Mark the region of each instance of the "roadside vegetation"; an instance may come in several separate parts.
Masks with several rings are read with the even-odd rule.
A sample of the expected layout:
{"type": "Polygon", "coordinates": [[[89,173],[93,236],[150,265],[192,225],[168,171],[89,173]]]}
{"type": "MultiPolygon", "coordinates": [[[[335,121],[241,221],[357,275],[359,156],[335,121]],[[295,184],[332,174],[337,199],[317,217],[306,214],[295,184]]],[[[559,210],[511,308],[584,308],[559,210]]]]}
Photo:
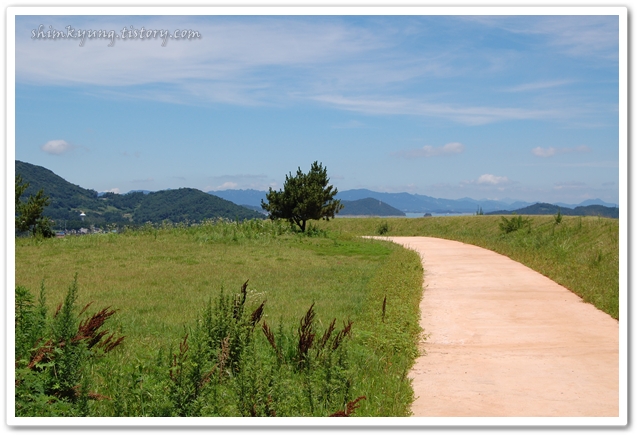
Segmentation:
{"type": "Polygon", "coordinates": [[[583,299],[617,319],[619,315],[619,220],[607,218],[563,216],[559,213],[554,216],[509,216],[505,217],[484,215],[450,217],[406,218],[338,218],[328,223],[317,223],[323,230],[347,233],[351,235],[427,236],[454,240],[483,247],[507,256],[539,272],[571,290],[583,299]]]}
{"type": "Polygon", "coordinates": [[[418,319],[422,282],[422,269],[418,255],[391,243],[361,239],[344,233],[320,230],[312,223],[304,233],[294,232],[287,222],[255,220],[240,222],[222,220],[196,224],[149,226],[119,234],[101,234],[53,239],[16,238],[16,416],[326,416],[408,416],[413,394],[407,374],[418,354],[417,341],[421,335],[418,319]]]}

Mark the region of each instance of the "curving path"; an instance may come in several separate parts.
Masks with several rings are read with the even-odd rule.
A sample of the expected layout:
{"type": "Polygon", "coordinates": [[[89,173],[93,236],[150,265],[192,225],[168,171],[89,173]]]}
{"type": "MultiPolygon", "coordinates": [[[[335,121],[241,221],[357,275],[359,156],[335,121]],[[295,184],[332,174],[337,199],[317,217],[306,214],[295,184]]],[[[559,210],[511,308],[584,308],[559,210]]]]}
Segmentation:
{"type": "Polygon", "coordinates": [[[414,416],[445,417],[511,417],[543,416],[548,417],[619,417],[619,333],[617,321],[546,277],[506,257],[479,247],[443,239],[423,237],[391,237],[385,238],[415,250],[421,255],[425,272],[423,298],[421,302],[421,324],[428,337],[421,345],[422,352],[410,374],[417,399],[412,406],[414,416]]]}

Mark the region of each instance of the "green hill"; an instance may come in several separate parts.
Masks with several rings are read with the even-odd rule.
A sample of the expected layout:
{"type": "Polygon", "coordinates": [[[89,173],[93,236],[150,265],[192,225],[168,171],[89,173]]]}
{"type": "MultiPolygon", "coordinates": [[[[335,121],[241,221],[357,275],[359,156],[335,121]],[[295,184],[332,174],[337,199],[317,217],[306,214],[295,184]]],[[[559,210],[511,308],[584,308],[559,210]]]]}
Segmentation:
{"type": "Polygon", "coordinates": [[[204,219],[221,217],[231,219],[265,218],[261,214],[254,211],[193,188],[180,188],[182,189],[153,192],[143,196],[142,200],[134,211],[133,218],[134,222],[141,223],[149,221],[156,223],[165,220],[169,220],[173,222],[194,221],[200,221],[204,219]]]}
{"type": "Polygon", "coordinates": [[[503,210],[487,213],[484,214],[493,215],[520,214],[523,215],[556,215],[559,210],[561,214],[567,216],[596,216],[614,218],[619,218],[619,208],[615,207],[607,207],[600,205],[579,206],[574,208],[561,207],[556,205],[545,203],[537,203],[532,205],[511,211],[503,210]]]}
{"type": "Polygon", "coordinates": [[[351,201],[342,201],[344,208],[337,215],[344,216],[406,216],[405,213],[381,201],[371,198],[366,198],[361,200],[351,201]]]}
{"type": "Polygon", "coordinates": [[[87,215],[91,214],[94,220],[86,223],[96,225],[104,223],[103,215],[108,211],[108,205],[100,200],[96,191],[85,189],[69,182],[44,167],[34,165],[16,160],[15,165],[16,175],[21,175],[24,181],[30,183],[23,196],[23,200],[35,193],[42,188],[51,201],[49,206],[45,208],[44,215],[58,222],[67,221],[67,228],[74,229],[86,226],[80,219],[80,213],[84,211],[87,215]]]}
{"type": "Polygon", "coordinates": [[[122,225],[129,224],[143,224],[147,222],[157,223],[167,220],[174,222],[190,221],[195,222],[213,218],[224,218],[234,220],[240,220],[265,217],[259,213],[206,193],[196,189],[167,190],[145,194],[141,192],[131,192],[124,195],[109,193],[99,196],[95,190],[85,189],[69,182],[45,168],[16,160],[16,175],[22,175],[24,181],[30,184],[24,196],[36,193],[41,187],[52,203],[43,211],[45,215],[56,222],[55,228],[77,229],[93,225],[99,227],[112,224],[122,225]],[[80,217],[81,211],[87,214],[83,222],[80,217]]]}

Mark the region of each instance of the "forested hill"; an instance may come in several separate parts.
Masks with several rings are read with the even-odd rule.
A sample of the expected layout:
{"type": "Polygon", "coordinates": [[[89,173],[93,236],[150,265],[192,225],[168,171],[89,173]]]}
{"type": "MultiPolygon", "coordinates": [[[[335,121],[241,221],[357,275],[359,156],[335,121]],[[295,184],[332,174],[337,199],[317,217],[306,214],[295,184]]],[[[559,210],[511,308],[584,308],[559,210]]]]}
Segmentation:
{"type": "Polygon", "coordinates": [[[194,221],[199,221],[210,218],[244,219],[259,218],[264,218],[265,216],[257,212],[193,188],[180,188],[182,189],[153,192],[143,196],[142,201],[134,211],[133,218],[134,222],[141,223],[149,221],[156,223],[165,220],[169,220],[173,222],[194,221]]]}
{"type": "Polygon", "coordinates": [[[613,218],[619,218],[619,207],[607,207],[600,205],[578,206],[574,208],[568,208],[546,203],[536,203],[536,204],[515,210],[510,211],[506,210],[497,211],[485,214],[498,215],[512,214],[537,215],[554,215],[558,213],[559,210],[562,215],[571,216],[597,216],[613,218]]]}
{"type": "Polygon", "coordinates": [[[339,211],[338,215],[343,216],[406,216],[405,213],[383,202],[373,198],[366,198],[361,200],[351,201],[341,201],[345,208],[339,211]]]}
{"type": "Polygon", "coordinates": [[[98,193],[93,190],[85,189],[77,185],[70,183],[54,173],[50,170],[43,167],[15,160],[15,170],[16,176],[21,175],[24,181],[30,183],[23,196],[27,197],[33,195],[41,189],[43,189],[52,202],[47,211],[57,210],[59,208],[65,208],[73,206],[80,206],[88,209],[92,208],[95,209],[99,207],[98,198],[98,193]]]}
{"type": "Polygon", "coordinates": [[[154,192],[147,194],[140,192],[132,192],[124,195],[109,193],[99,196],[95,190],[85,189],[69,182],[45,168],[16,160],[16,175],[21,175],[24,181],[30,184],[22,199],[36,193],[41,187],[52,203],[45,209],[44,214],[56,222],[54,229],[61,228],[66,220],[66,229],[76,229],[92,225],[100,227],[107,225],[142,224],[149,222],[157,223],[167,220],[174,222],[190,221],[195,222],[213,218],[224,218],[234,220],[241,220],[255,218],[265,218],[262,214],[196,189],[187,188],[154,192]],[[87,215],[83,222],[79,216],[82,211],[87,215]]]}

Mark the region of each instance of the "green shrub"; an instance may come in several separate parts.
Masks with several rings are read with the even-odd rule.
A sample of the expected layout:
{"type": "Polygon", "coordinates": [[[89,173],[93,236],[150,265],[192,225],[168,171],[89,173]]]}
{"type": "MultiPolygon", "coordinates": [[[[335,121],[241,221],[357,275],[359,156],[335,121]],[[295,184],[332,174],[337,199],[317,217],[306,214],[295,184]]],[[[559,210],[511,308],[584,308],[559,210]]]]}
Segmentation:
{"type": "Polygon", "coordinates": [[[557,213],[554,217],[555,225],[560,225],[562,221],[562,215],[559,209],[557,213]]]}
{"type": "Polygon", "coordinates": [[[532,221],[530,218],[524,218],[520,215],[514,216],[510,219],[508,219],[503,216],[501,217],[501,221],[502,221],[499,225],[500,230],[506,234],[516,231],[520,230],[526,226],[530,226],[532,221]]]}
{"type": "Polygon", "coordinates": [[[388,233],[390,229],[388,222],[385,221],[378,226],[376,231],[378,235],[384,235],[388,233]]]}

